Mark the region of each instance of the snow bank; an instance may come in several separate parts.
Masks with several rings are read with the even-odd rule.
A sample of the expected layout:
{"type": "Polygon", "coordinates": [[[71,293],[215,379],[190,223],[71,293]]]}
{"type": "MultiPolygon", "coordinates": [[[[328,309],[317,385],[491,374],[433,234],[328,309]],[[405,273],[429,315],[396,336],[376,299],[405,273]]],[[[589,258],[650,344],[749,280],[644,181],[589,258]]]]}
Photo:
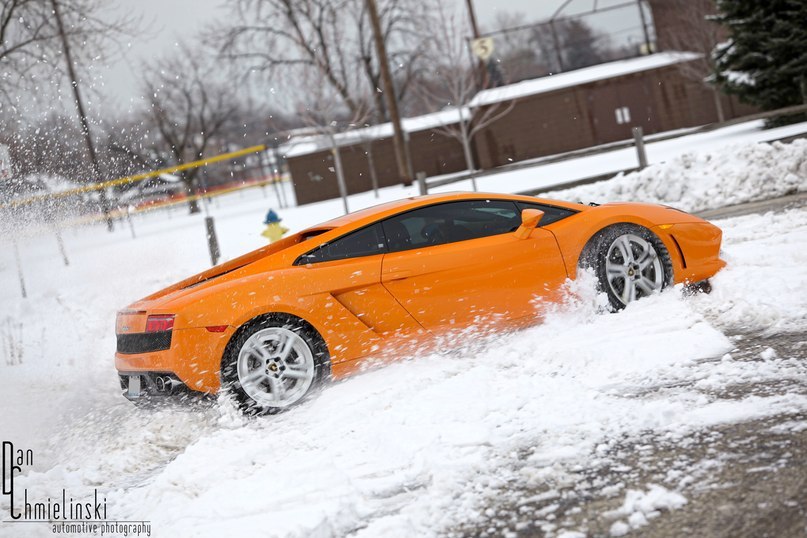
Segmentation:
{"type": "Polygon", "coordinates": [[[664,163],[652,165],[641,171],[625,175],[621,174],[609,180],[568,189],[547,192],[543,196],[551,198],[589,202],[632,201],[667,204],[692,212],[776,197],[798,192],[807,192],[807,139],[797,139],[791,143],[783,144],[778,142],[734,145],[706,152],[696,151],[687,152],[664,163]]]}

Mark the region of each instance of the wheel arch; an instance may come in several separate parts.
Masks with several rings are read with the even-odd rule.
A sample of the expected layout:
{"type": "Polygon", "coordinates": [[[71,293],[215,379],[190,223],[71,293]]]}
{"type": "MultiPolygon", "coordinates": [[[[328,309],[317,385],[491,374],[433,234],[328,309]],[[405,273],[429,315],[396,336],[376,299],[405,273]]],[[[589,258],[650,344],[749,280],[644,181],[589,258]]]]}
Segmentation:
{"type": "MultiPolygon", "coordinates": [[[[591,260],[591,255],[599,241],[613,226],[628,225],[637,226],[645,229],[657,237],[664,245],[668,251],[672,262],[673,276],[678,275],[682,266],[682,261],[677,247],[672,241],[670,235],[660,228],[657,223],[640,216],[622,214],[588,223],[588,226],[580,226],[579,222],[563,228],[559,227],[554,230],[563,257],[566,261],[568,274],[572,279],[576,278],[578,269],[585,266],[580,263],[591,260]]],[[[594,213],[598,207],[589,213],[594,213]]]]}
{"type": "Polygon", "coordinates": [[[682,267],[681,251],[679,246],[672,236],[659,228],[659,226],[648,222],[624,221],[612,222],[600,228],[593,234],[589,238],[584,245],[577,259],[576,268],[585,267],[589,267],[597,250],[598,242],[614,228],[618,226],[636,226],[644,229],[655,236],[663,243],[667,250],[672,262],[673,275],[677,274],[678,269],[682,267]]]}

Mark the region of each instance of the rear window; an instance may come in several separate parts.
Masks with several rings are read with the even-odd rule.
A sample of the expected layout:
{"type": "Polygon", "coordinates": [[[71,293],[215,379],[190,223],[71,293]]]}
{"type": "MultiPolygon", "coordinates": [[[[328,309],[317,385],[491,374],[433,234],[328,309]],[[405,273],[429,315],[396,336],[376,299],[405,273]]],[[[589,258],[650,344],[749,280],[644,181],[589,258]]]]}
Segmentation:
{"type": "Polygon", "coordinates": [[[385,243],[381,226],[377,223],[356,231],[323,245],[300,257],[294,264],[298,265],[368,256],[385,252],[385,243]]]}

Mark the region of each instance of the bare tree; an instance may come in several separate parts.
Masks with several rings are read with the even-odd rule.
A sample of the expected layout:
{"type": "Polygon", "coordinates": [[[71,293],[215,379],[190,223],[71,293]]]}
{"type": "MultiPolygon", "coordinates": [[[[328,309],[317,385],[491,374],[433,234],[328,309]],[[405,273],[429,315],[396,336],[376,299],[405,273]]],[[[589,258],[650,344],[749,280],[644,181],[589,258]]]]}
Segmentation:
{"type": "Polygon", "coordinates": [[[607,36],[594,30],[590,25],[579,19],[571,19],[562,22],[560,26],[562,36],[561,45],[563,49],[564,63],[564,69],[571,70],[589,66],[604,62],[607,58],[606,52],[608,49],[607,36]]]}
{"type": "Polygon", "coordinates": [[[467,168],[471,175],[473,189],[477,190],[475,173],[476,169],[472,148],[474,136],[480,131],[512,111],[514,103],[483,106],[471,110],[470,106],[477,92],[476,76],[466,47],[465,36],[470,35],[464,16],[438,2],[435,22],[427,28],[430,33],[427,40],[429,47],[430,70],[434,75],[427,84],[422,84],[417,88],[423,100],[430,105],[432,111],[456,110],[456,117],[438,130],[443,134],[457,139],[462,145],[467,168]]]}
{"type": "Polygon", "coordinates": [[[87,162],[86,153],[78,126],[73,119],[54,111],[33,121],[28,125],[18,126],[18,130],[13,135],[4,137],[3,142],[9,146],[14,167],[14,176],[21,178],[39,175],[58,176],[72,178],[86,177],[90,172],[87,162]]]}
{"type": "MultiPolygon", "coordinates": [[[[309,91],[296,102],[296,112],[306,125],[311,135],[319,138],[329,147],[334,164],[334,171],[345,214],[349,212],[348,193],[341,153],[341,147],[357,143],[367,143],[366,138],[360,137],[350,138],[350,142],[345,142],[345,133],[354,129],[366,127],[371,114],[371,109],[368,105],[364,109],[349,110],[340,99],[322,80],[323,75],[318,69],[306,69],[303,74],[303,86],[309,91]]],[[[368,154],[369,166],[373,166],[371,158],[368,154]]]]}
{"type": "Polygon", "coordinates": [[[700,53],[701,57],[693,61],[678,63],[678,69],[685,77],[701,84],[711,90],[718,120],[721,124],[725,119],[720,89],[713,76],[716,71],[713,50],[726,31],[720,24],[709,19],[717,13],[715,0],[663,0],[663,10],[666,16],[666,32],[658,37],[669,49],[700,53]]]}
{"type": "MultiPolygon", "coordinates": [[[[174,163],[179,165],[203,158],[234,115],[238,107],[238,96],[235,87],[221,77],[220,68],[214,64],[212,55],[182,44],[172,55],[144,69],[143,87],[147,97],[147,115],[154,130],[161,149],[170,156],[174,163]]],[[[196,167],[180,172],[189,198],[190,213],[196,213],[200,209],[194,196],[198,193],[197,180],[200,168],[196,167]]]]}
{"type": "MultiPolygon", "coordinates": [[[[42,100],[50,106],[49,98],[57,97],[51,92],[61,87],[60,83],[42,85],[36,81],[49,76],[51,80],[60,80],[64,74],[74,96],[77,113],[86,148],[84,155],[90,162],[90,173],[80,179],[95,182],[103,179],[86,110],[81,98],[79,70],[105,56],[117,37],[132,30],[135,20],[127,17],[110,19],[99,16],[104,4],[99,0],[2,0],[0,7],[0,60],[3,66],[2,75],[3,83],[0,87],[0,102],[15,108],[22,96],[24,101],[42,100]]],[[[106,216],[108,228],[113,229],[105,190],[99,190],[100,208],[106,216]]],[[[11,115],[29,115],[16,112],[11,115]]]]}
{"type": "MultiPolygon", "coordinates": [[[[378,2],[382,37],[387,46],[388,59],[392,66],[398,66],[393,75],[396,82],[396,97],[400,103],[406,103],[410,87],[418,81],[422,73],[426,50],[419,30],[424,20],[430,18],[430,3],[426,0],[389,0],[385,2],[378,2]]],[[[383,87],[381,80],[381,69],[376,56],[371,22],[369,18],[366,0],[352,0],[354,20],[361,63],[369,93],[374,99],[376,122],[390,120],[383,94],[377,90],[383,87]]]]}
{"type": "Polygon", "coordinates": [[[3,100],[7,103],[13,102],[13,91],[16,87],[20,78],[25,76],[32,69],[41,63],[46,54],[43,45],[53,41],[58,34],[49,20],[50,8],[43,0],[3,0],[0,4],[0,60],[3,66],[0,90],[3,100]]]}
{"type": "MultiPolygon", "coordinates": [[[[378,121],[385,119],[386,113],[379,91],[380,71],[374,51],[370,26],[364,0],[236,0],[233,10],[235,22],[221,38],[221,47],[226,56],[245,62],[250,69],[264,70],[271,77],[289,80],[289,74],[299,67],[314,68],[320,72],[322,81],[352,114],[364,115],[368,102],[374,102],[378,121]],[[355,76],[362,73],[363,80],[355,76]]],[[[423,0],[388,0],[380,6],[383,30],[393,64],[402,66],[396,73],[398,99],[402,98],[409,88],[410,82],[417,74],[422,51],[417,37],[412,31],[415,21],[424,14],[416,7],[423,4],[423,0]]]]}
{"type": "MultiPolygon", "coordinates": [[[[3,68],[0,72],[0,99],[7,105],[13,105],[24,91],[30,99],[30,89],[41,76],[65,71],[65,64],[60,58],[64,53],[64,44],[61,38],[52,0],[0,0],[0,58],[3,68]]],[[[103,0],[72,0],[58,4],[66,38],[73,46],[74,52],[73,62],[79,70],[93,62],[109,56],[114,50],[116,39],[122,35],[133,35],[140,21],[128,15],[111,18],[107,12],[103,18],[100,14],[104,7],[103,0]]]]}
{"type": "Polygon", "coordinates": [[[604,62],[615,56],[606,35],[596,31],[583,20],[574,18],[550,21],[533,26],[532,31],[531,41],[539,52],[542,63],[549,66],[550,72],[559,72],[576,69],[604,62]]]}
{"type": "Polygon", "coordinates": [[[514,28],[522,27],[527,17],[523,12],[498,11],[490,30],[494,35],[494,50],[493,54],[503,75],[510,83],[541,76],[548,74],[550,70],[547,61],[542,57],[540,48],[536,49],[535,43],[531,32],[522,28],[510,30],[514,28]]]}

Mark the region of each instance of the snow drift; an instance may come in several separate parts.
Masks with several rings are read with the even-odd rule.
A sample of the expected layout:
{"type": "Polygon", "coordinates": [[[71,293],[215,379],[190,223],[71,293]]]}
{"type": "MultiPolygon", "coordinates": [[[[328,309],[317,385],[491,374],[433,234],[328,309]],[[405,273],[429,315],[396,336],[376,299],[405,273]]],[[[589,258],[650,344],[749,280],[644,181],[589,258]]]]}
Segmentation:
{"type": "Polygon", "coordinates": [[[639,172],[618,175],[608,180],[568,189],[547,192],[543,196],[565,200],[580,200],[585,202],[636,201],[651,203],[669,204],[686,211],[694,212],[748,202],[773,198],[799,192],[807,192],[807,139],[798,139],[786,145],[780,142],[737,145],[707,152],[694,151],[685,153],[667,162],[650,166],[639,172]]]}

